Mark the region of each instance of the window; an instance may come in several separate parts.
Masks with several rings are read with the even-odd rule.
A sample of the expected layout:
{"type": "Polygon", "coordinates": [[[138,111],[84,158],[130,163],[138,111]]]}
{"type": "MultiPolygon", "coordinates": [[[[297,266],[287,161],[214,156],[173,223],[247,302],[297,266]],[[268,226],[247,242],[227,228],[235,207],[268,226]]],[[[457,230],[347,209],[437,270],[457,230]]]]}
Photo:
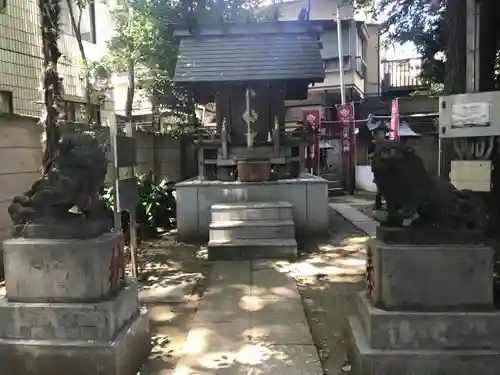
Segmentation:
{"type": "Polygon", "coordinates": [[[356,56],[359,57],[361,57],[364,61],[365,57],[365,42],[362,37],[358,34],[357,35],[356,52],[356,56]]]}
{"type": "Polygon", "coordinates": [[[356,58],[355,65],[356,71],[360,76],[361,78],[365,78],[366,74],[366,65],[365,61],[366,41],[361,35],[357,34],[356,43],[356,55],[355,60],[356,58]]]}
{"type": "Polygon", "coordinates": [[[0,114],[4,114],[7,113],[9,114],[13,113],[13,106],[12,93],[8,91],[0,91],[0,114]]]}
{"type": "MultiPolygon", "coordinates": [[[[323,65],[326,73],[335,72],[339,72],[340,70],[339,58],[334,58],[332,59],[324,59],[323,61],[323,65]]],[[[343,67],[344,71],[349,71],[351,68],[351,57],[346,55],[344,55],[343,63],[343,67]]]]}
{"type": "Polygon", "coordinates": [[[4,10],[6,8],[7,4],[7,0],[0,0],[0,11],[4,10]]]}
{"type": "MultiPolygon", "coordinates": [[[[70,0],[71,5],[76,23],[80,19],[80,31],[82,40],[92,43],[96,43],[95,11],[95,5],[94,1],[90,1],[84,9],[80,9],[76,4],[75,0],[70,0]]],[[[71,17],[67,0],[63,0],[60,2],[61,6],[61,31],[66,34],[76,36],[73,26],[71,22],[71,17]]]]}

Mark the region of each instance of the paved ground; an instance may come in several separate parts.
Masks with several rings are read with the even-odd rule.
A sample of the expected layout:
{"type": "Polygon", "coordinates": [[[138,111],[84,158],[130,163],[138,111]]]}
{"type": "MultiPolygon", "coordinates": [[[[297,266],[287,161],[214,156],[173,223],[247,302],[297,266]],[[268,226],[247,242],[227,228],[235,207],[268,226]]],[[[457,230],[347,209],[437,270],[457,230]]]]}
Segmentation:
{"type": "Polygon", "coordinates": [[[269,374],[308,375],[323,375],[322,369],[303,309],[295,280],[286,274],[285,270],[271,262],[218,262],[214,266],[203,298],[184,346],[184,354],[173,373],[175,375],[197,374],[202,375],[264,375],[269,374]]]}
{"type": "Polygon", "coordinates": [[[342,335],[346,316],[354,311],[354,292],[363,287],[364,261],[364,246],[367,236],[332,211],[331,220],[332,232],[329,239],[305,246],[299,261],[292,264],[278,262],[274,265],[258,263],[216,263],[211,270],[210,264],[200,258],[200,247],[177,244],[173,241],[157,242],[155,247],[143,253],[142,264],[146,264],[149,271],[141,273],[144,284],[140,299],[149,303],[155,348],[141,375],[243,374],[262,375],[269,373],[339,375],[348,372],[342,335]],[[200,298],[206,286],[206,294],[200,298]],[[190,294],[195,284],[194,294],[190,294]]]}
{"type": "Polygon", "coordinates": [[[333,198],[329,204],[330,207],[360,230],[370,236],[374,237],[376,233],[376,227],[378,226],[378,222],[366,214],[367,209],[372,210],[372,203],[365,199],[350,197],[333,198]]]}

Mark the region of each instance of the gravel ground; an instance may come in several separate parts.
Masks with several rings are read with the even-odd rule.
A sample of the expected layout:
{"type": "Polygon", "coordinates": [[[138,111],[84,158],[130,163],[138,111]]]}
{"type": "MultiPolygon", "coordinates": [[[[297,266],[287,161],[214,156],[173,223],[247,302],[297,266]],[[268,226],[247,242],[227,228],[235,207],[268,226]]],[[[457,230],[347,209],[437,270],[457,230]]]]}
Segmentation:
{"type": "Polygon", "coordinates": [[[317,347],[325,375],[337,375],[349,373],[350,367],[346,360],[346,349],[343,335],[347,316],[355,313],[355,298],[356,292],[363,289],[364,285],[365,255],[364,242],[368,239],[365,235],[337,214],[331,213],[332,234],[330,239],[324,243],[319,245],[317,251],[308,254],[299,264],[305,264],[310,263],[323,266],[318,266],[316,274],[302,275],[298,272],[296,279],[303,299],[303,303],[310,326],[314,341],[317,347]]]}
{"type": "Polygon", "coordinates": [[[169,303],[152,303],[144,306],[148,308],[152,333],[152,351],[148,361],[137,375],[169,375],[176,365],[186,338],[199,301],[204,291],[204,281],[210,270],[210,263],[203,258],[203,246],[184,244],[176,241],[174,236],[166,236],[161,239],[141,244],[141,249],[138,256],[140,291],[158,287],[187,283],[192,283],[194,287],[192,293],[187,293],[185,301],[169,303]]]}

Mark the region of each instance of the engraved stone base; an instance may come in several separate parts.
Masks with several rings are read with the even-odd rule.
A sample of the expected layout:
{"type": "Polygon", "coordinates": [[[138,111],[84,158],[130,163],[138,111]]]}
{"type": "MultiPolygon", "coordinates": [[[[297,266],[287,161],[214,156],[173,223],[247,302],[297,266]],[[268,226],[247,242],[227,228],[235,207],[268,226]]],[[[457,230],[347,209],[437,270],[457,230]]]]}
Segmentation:
{"type": "Polygon", "coordinates": [[[112,299],[98,303],[29,303],[9,302],[4,298],[0,300],[0,339],[37,340],[77,340],[111,341],[121,329],[139,314],[139,307],[137,285],[129,282],[128,285],[115,295],[112,299]]]}
{"type": "Polygon", "coordinates": [[[367,261],[367,272],[368,290],[358,296],[357,315],[348,317],[347,331],[348,354],[354,375],[495,375],[500,373],[500,311],[493,309],[493,251],[490,247],[478,245],[411,245],[397,244],[389,245],[377,240],[368,242],[367,261]]]}
{"type": "Polygon", "coordinates": [[[389,310],[424,311],[450,311],[454,310],[469,311],[477,310],[482,311],[493,310],[493,248],[482,245],[410,245],[398,244],[390,245],[377,240],[369,240],[367,252],[368,260],[368,275],[371,291],[371,296],[376,306],[389,310]]]}
{"type": "Polygon", "coordinates": [[[107,299],[109,295],[117,291],[121,286],[121,278],[124,272],[123,255],[123,238],[122,234],[110,232],[93,239],[51,239],[19,238],[5,240],[3,244],[5,272],[6,291],[9,302],[99,302],[107,299]]]}
{"type": "Polygon", "coordinates": [[[500,351],[500,311],[484,312],[428,312],[406,311],[389,311],[377,308],[366,298],[365,293],[361,292],[358,296],[357,305],[358,316],[367,345],[372,349],[385,350],[477,350],[483,349],[500,351]]]}
{"type": "Polygon", "coordinates": [[[148,317],[144,315],[140,315],[122,329],[112,341],[104,342],[98,342],[90,340],[71,341],[61,340],[12,340],[0,339],[0,374],[5,375],[69,375],[136,375],[138,370],[147,358],[151,348],[148,317]]]}
{"type": "Polygon", "coordinates": [[[429,350],[421,349],[391,350],[374,349],[369,346],[362,326],[357,317],[351,316],[348,320],[348,355],[352,368],[352,375],[476,375],[498,375],[500,371],[500,350],[474,350],[470,349],[452,350],[429,350]]]}
{"type": "Polygon", "coordinates": [[[93,239],[59,239],[17,238],[4,241],[4,259],[6,266],[6,297],[0,299],[0,375],[135,375],[151,350],[151,346],[148,317],[140,312],[137,285],[124,279],[123,234],[110,232],[93,239]]]}

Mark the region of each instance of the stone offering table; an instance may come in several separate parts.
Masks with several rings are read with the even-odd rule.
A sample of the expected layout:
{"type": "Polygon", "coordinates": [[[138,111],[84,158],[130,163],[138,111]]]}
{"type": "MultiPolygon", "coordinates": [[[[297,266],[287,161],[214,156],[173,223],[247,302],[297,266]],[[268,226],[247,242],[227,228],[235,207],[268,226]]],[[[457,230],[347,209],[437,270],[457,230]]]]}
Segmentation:
{"type": "MultiPolygon", "coordinates": [[[[39,375],[135,375],[149,353],[151,348],[148,318],[140,310],[136,285],[124,278],[123,235],[107,231],[95,237],[65,238],[63,229],[58,238],[17,238],[3,241],[5,270],[6,296],[0,300],[0,374],[5,375],[34,374],[39,375]]],[[[38,229],[27,226],[26,234],[39,234],[38,229]]],[[[49,227],[43,233],[58,233],[49,227]]]]}
{"type": "Polygon", "coordinates": [[[500,312],[494,309],[493,298],[493,248],[476,243],[477,235],[473,233],[457,233],[446,244],[442,236],[435,244],[436,237],[422,229],[417,244],[397,243],[399,239],[417,238],[410,232],[418,229],[378,227],[376,239],[369,241],[367,249],[367,291],[358,295],[358,314],[348,318],[349,355],[354,375],[495,375],[500,373],[500,312]],[[380,239],[394,242],[388,244],[380,239]],[[458,244],[460,236],[464,241],[458,244]]]}

